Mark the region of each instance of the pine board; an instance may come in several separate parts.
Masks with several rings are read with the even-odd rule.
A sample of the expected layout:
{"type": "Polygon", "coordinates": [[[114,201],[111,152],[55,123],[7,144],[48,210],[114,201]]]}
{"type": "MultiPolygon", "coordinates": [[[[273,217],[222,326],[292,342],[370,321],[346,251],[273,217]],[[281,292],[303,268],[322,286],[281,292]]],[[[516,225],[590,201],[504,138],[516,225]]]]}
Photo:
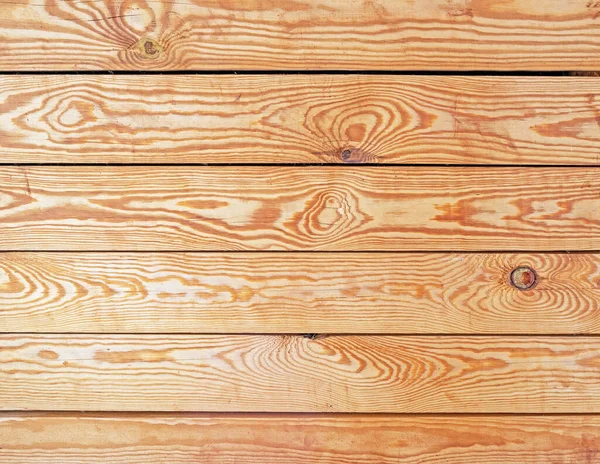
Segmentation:
{"type": "Polygon", "coordinates": [[[0,250],[143,251],[291,250],[368,251],[505,251],[589,251],[600,250],[600,170],[589,168],[494,168],[303,166],[296,167],[72,166],[23,167],[0,166],[0,250]]]}
{"type": "Polygon", "coordinates": [[[0,255],[0,332],[175,333],[367,333],[394,334],[431,333],[542,334],[600,333],[600,254],[416,253],[96,253],[92,252],[34,253],[5,253],[0,255]],[[529,266],[537,275],[537,284],[529,290],[515,288],[510,281],[511,271],[522,266],[529,266]]]}
{"type": "Polygon", "coordinates": [[[391,164],[395,163],[460,164],[600,165],[599,145],[600,83],[597,78],[503,76],[499,77],[329,75],[18,75],[0,76],[0,163],[168,163],[257,164],[268,163],[391,164]]]}
{"type": "Polygon", "coordinates": [[[525,416],[431,417],[384,415],[262,415],[240,414],[215,415],[201,414],[120,414],[15,413],[0,415],[0,464],[119,464],[150,462],[165,464],[228,464],[234,462],[238,464],[302,464],[306,462],[318,462],[322,464],[367,464],[375,462],[382,464],[485,464],[594,464],[600,456],[600,421],[597,416],[559,416],[547,417],[525,416]]]}
{"type": "Polygon", "coordinates": [[[597,380],[600,361],[600,339],[596,337],[559,337],[357,336],[335,336],[317,337],[269,335],[180,335],[176,337],[159,335],[4,335],[0,336],[0,410],[115,411],[280,412],[415,413],[600,413],[600,385],[597,380]]]}

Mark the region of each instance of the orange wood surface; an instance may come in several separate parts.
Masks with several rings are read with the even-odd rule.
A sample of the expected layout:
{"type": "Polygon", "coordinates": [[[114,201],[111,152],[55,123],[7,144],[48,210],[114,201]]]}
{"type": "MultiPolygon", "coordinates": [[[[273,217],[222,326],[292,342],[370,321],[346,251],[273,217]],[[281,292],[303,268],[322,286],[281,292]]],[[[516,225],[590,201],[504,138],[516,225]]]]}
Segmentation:
{"type": "Polygon", "coordinates": [[[578,0],[11,0],[0,3],[0,464],[193,464],[308,464],[600,464],[600,80],[600,1],[578,0]]]}

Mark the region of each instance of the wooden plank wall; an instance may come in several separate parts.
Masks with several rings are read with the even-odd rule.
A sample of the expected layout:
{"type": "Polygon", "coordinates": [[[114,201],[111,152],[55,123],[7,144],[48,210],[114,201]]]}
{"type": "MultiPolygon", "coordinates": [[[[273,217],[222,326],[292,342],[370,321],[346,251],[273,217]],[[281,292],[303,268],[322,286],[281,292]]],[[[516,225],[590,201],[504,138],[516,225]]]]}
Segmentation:
{"type": "Polygon", "coordinates": [[[536,0],[295,0],[291,1],[159,0],[23,0],[0,3],[0,464],[161,463],[215,463],[596,464],[600,456],[600,79],[587,71],[600,69],[600,2],[536,0]]]}

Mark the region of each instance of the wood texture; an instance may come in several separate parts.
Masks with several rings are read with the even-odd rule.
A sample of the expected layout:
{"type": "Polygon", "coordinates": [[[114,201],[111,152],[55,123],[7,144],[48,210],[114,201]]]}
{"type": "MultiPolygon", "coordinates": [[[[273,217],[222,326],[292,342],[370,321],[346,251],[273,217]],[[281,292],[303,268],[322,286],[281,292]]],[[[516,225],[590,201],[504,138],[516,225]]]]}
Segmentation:
{"type": "Polygon", "coordinates": [[[495,334],[600,333],[600,254],[482,254],[346,253],[5,253],[0,256],[0,332],[211,333],[485,333],[495,334]],[[527,292],[516,289],[508,282],[511,271],[520,266],[528,266],[536,271],[539,283],[527,292]]]}
{"type": "Polygon", "coordinates": [[[600,420],[597,416],[519,417],[442,417],[335,415],[247,415],[168,414],[162,415],[134,414],[39,414],[16,413],[0,415],[0,464],[45,464],[129,464],[133,462],[148,462],[178,464],[204,463],[215,464],[255,464],[298,464],[309,462],[328,464],[364,464],[376,462],[382,464],[455,464],[476,463],[503,464],[595,464],[600,456],[600,420]]]}
{"type": "Polygon", "coordinates": [[[457,250],[600,250],[600,170],[585,168],[539,168],[534,171],[520,168],[459,168],[273,167],[56,167],[0,167],[0,250],[172,250],[457,250]]]}
{"type": "Polygon", "coordinates": [[[26,163],[343,163],[562,164],[600,164],[599,146],[600,82],[595,78],[403,76],[345,75],[220,75],[216,76],[150,75],[79,76],[23,75],[0,78],[0,162],[26,163]]]}
{"type": "Polygon", "coordinates": [[[302,336],[208,335],[181,335],[174,337],[143,335],[1,335],[0,340],[0,409],[5,410],[34,410],[252,412],[459,413],[535,413],[600,413],[600,385],[597,381],[600,362],[600,339],[592,337],[468,337],[332,336],[314,339],[302,336]]]}
{"type": "Polygon", "coordinates": [[[263,69],[442,70],[486,69],[491,70],[597,70],[600,66],[599,4],[593,1],[512,0],[508,1],[472,0],[317,0],[260,1],[202,0],[156,1],[112,0],[59,2],[48,0],[17,0],[2,2],[0,10],[0,29],[2,33],[0,70],[84,70],[113,69],[167,70],[178,69],[218,70],[263,69]]]}

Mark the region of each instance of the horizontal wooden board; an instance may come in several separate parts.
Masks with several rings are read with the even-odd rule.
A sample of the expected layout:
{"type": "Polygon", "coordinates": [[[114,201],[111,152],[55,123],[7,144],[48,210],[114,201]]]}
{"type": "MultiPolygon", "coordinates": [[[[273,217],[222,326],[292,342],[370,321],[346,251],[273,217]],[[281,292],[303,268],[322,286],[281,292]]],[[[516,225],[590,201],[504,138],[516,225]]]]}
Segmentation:
{"type": "Polygon", "coordinates": [[[160,0],[141,2],[131,0],[79,2],[56,2],[48,0],[20,0],[3,3],[0,12],[1,39],[0,70],[178,70],[304,69],[454,70],[597,70],[600,66],[599,4],[593,1],[514,0],[506,1],[474,0],[347,0],[234,1],[228,0],[160,0]]]}
{"type": "Polygon", "coordinates": [[[600,333],[600,254],[512,254],[308,253],[0,253],[0,332],[211,333],[514,333],[600,333]],[[521,266],[528,266],[537,273],[538,284],[530,290],[516,289],[510,282],[510,272],[521,266]]]}
{"type": "Polygon", "coordinates": [[[488,250],[600,250],[600,170],[591,168],[506,168],[360,167],[342,166],[288,167],[78,166],[19,167],[5,166],[0,168],[0,250],[144,250],[371,250],[488,250]]]}
{"type": "Polygon", "coordinates": [[[233,415],[195,414],[42,414],[13,413],[0,415],[0,464],[45,464],[129,464],[135,462],[148,462],[178,464],[204,463],[215,464],[236,463],[295,464],[314,462],[326,464],[376,463],[387,464],[483,464],[595,464],[600,456],[600,419],[596,416],[561,416],[547,417],[527,416],[431,417],[384,415],[260,415],[238,414],[233,415]]]}
{"type": "Polygon", "coordinates": [[[297,335],[183,335],[174,336],[134,335],[0,335],[0,409],[5,410],[33,410],[255,412],[456,413],[600,413],[600,384],[597,380],[600,363],[600,339],[596,337],[573,337],[337,336],[311,338],[297,335]]]}
{"type": "Polygon", "coordinates": [[[457,164],[600,164],[598,124],[600,81],[596,78],[403,76],[349,75],[85,75],[81,76],[19,75],[0,78],[0,161],[19,163],[445,163],[457,164]]]}

